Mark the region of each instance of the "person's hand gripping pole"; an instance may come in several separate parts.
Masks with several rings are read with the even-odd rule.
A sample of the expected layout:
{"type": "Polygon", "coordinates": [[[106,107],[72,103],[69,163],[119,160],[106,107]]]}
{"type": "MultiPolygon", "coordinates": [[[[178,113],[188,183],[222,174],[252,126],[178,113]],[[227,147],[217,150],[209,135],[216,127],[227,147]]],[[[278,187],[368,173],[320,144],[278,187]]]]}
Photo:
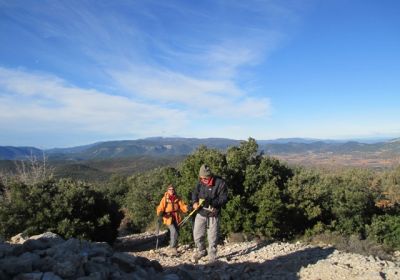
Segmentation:
{"type": "MultiPolygon", "coordinates": [[[[194,207],[193,211],[190,212],[178,225],[178,227],[180,227],[185,224],[196,211],[200,209],[203,205],[205,200],[203,199],[199,199],[199,202],[197,204],[197,207],[194,207]]],[[[196,203],[194,204],[195,206],[196,204],[196,203]]]]}

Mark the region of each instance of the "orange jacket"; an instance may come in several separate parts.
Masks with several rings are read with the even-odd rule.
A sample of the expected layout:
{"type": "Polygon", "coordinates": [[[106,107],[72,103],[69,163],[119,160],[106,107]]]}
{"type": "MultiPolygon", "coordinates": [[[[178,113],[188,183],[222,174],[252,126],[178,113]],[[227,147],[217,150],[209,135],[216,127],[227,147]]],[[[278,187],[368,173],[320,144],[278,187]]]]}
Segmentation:
{"type": "Polygon", "coordinates": [[[173,217],[175,217],[176,223],[179,223],[182,219],[182,213],[187,213],[188,209],[187,210],[187,205],[183,202],[179,196],[176,196],[176,197],[175,201],[171,201],[169,198],[168,192],[166,192],[160,202],[160,203],[157,208],[157,215],[159,215],[163,212],[163,223],[166,225],[170,225],[173,221],[173,217]]]}

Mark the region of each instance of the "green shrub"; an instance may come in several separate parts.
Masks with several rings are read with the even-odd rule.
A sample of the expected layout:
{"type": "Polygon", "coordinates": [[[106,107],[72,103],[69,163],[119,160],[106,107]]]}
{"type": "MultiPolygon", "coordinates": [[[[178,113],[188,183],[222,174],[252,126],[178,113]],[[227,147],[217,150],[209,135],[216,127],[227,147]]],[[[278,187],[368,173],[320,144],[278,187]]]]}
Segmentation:
{"type": "Polygon", "coordinates": [[[52,231],[66,238],[72,237],[112,243],[117,236],[117,229],[121,220],[121,216],[115,203],[106,198],[102,193],[95,190],[92,187],[81,182],[76,182],[69,180],[46,180],[32,185],[30,185],[20,182],[14,182],[8,187],[9,195],[0,206],[0,233],[3,237],[8,238],[18,233],[23,232],[29,235],[38,234],[47,231],[52,231]]]}
{"type": "Polygon", "coordinates": [[[365,171],[353,169],[345,172],[339,176],[333,176],[328,179],[331,183],[328,183],[330,189],[332,189],[332,212],[336,226],[336,230],[344,234],[350,235],[353,234],[361,234],[361,236],[365,236],[365,225],[370,223],[373,215],[377,212],[377,208],[375,206],[374,196],[370,189],[370,185],[371,179],[370,174],[365,171]]]}
{"type": "Polygon", "coordinates": [[[250,225],[246,224],[246,220],[250,220],[250,214],[244,206],[243,208],[243,202],[244,198],[243,198],[238,195],[229,200],[225,208],[222,212],[221,217],[221,231],[224,236],[229,233],[248,232],[252,232],[252,229],[250,225]]]}
{"type": "Polygon", "coordinates": [[[246,175],[246,170],[248,166],[259,166],[259,164],[262,159],[262,154],[258,154],[258,145],[255,139],[249,138],[248,141],[242,141],[239,146],[240,147],[235,146],[231,147],[227,150],[226,156],[227,170],[226,179],[232,193],[236,195],[245,195],[243,185],[246,175]]]}
{"type": "Polygon", "coordinates": [[[245,195],[248,205],[244,205],[249,213],[254,213],[254,215],[249,215],[246,220],[246,223],[251,225],[253,232],[258,235],[263,235],[268,238],[280,238],[292,235],[291,231],[292,227],[293,219],[287,206],[288,198],[287,183],[292,174],[291,169],[284,165],[274,158],[268,157],[263,157],[260,161],[246,167],[244,185],[245,195]]]}
{"type": "Polygon", "coordinates": [[[306,229],[305,234],[304,232],[304,237],[307,239],[311,238],[314,236],[320,235],[321,234],[328,230],[328,227],[324,224],[320,222],[318,222],[311,228],[306,229]]]}
{"type": "Polygon", "coordinates": [[[113,174],[108,180],[108,181],[97,186],[97,188],[103,192],[110,199],[116,202],[119,207],[119,208],[123,208],[124,204],[124,200],[129,190],[129,186],[127,177],[121,175],[113,174]]]}
{"type": "Polygon", "coordinates": [[[323,224],[330,224],[332,219],[331,214],[331,188],[325,186],[323,183],[322,175],[313,170],[299,168],[295,171],[295,175],[289,180],[288,186],[288,190],[290,198],[290,202],[288,206],[291,209],[293,218],[293,226],[297,232],[301,233],[308,230],[308,234],[315,230],[309,230],[313,228],[318,231],[318,227],[323,224]]]}
{"type": "Polygon", "coordinates": [[[376,216],[372,219],[372,223],[367,228],[367,232],[368,238],[372,239],[382,244],[384,244],[396,250],[400,250],[400,216],[396,215],[397,216],[387,215],[381,216],[376,216]]]}

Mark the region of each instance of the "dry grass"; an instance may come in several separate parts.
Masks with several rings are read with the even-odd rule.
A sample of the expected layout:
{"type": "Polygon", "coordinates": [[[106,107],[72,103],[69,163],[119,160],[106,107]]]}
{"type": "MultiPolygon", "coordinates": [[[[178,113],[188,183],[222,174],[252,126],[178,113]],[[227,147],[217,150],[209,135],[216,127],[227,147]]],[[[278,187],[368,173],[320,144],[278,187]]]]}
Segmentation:
{"type": "Polygon", "coordinates": [[[371,255],[379,258],[385,260],[392,260],[393,258],[391,249],[387,247],[372,240],[366,239],[361,239],[357,236],[353,235],[349,237],[344,236],[337,233],[327,232],[325,233],[319,234],[309,238],[309,242],[313,244],[319,244],[330,245],[334,247],[339,250],[351,253],[355,253],[367,256],[371,255]]]}

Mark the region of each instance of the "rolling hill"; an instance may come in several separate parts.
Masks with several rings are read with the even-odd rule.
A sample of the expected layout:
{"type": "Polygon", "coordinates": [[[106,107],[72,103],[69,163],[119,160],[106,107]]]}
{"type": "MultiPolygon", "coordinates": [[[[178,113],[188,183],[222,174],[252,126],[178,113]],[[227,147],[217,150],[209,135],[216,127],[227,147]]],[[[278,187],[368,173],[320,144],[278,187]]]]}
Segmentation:
{"type": "MultiPolygon", "coordinates": [[[[45,154],[51,166],[55,168],[55,175],[59,177],[71,177],[81,179],[105,179],[115,173],[124,175],[128,175],[162,166],[175,166],[189,154],[193,152],[202,145],[223,151],[232,146],[238,146],[241,141],[232,139],[216,138],[199,139],[195,138],[169,138],[155,137],[147,139],[100,142],[83,146],[45,150],[41,150],[33,147],[0,147],[0,171],[7,173],[15,169],[14,161],[25,160],[33,156],[40,160],[45,154]]],[[[264,154],[273,156],[290,164],[303,165],[336,166],[356,166],[376,168],[394,167],[400,164],[400,138],[381,142],[365,143],[354,141],[340,141],[296,138],[288,139],[264,140],[258,140],[259,150],[264,152],[264,154]]]]}
{"type": "Polygon", "coordinates": [[[57,149],[47,150],[46,153],[50,158],[57,159],[66,159],[83,160],[96,159],[119,158],[123,158],[137,156],[174,156],[187,155],[191,153],[197,148],[202,145],[212,148],[223,150],[225,150],[230,146],[238,145],[240,141],[236,140],[217,138],[198,139],[194,138],[167,138],[155,137],[153,138],[149,138],[136,140],[114,141],[102,142],[82,147],[69,148],[65,149],[57,149]]]}
{"type": "Polygon", "coordinates": [[[33,147],[20,147],[4,146],[0,146],[0,160],[22,160],[27,159],[33,156],[34,157],[43,157],[43,151],[37,148],[33,147]]]}
{"type": "MultiPolygon", "coordinates": [[[[200,146],[204,145],[210,148],[218,149],[223,151],[232,146],[236,146],[240,144],[240,140],[227,139],[223,138],[207,138],[203,139],[193,138],[169,138],[156,137],[151,138],[132,140],[100,142],[89,145],[66,148],[61,148],[45,150],[41,150],[33,147],[0,147],[0,159],[5,160],[16,160],[25,159],[32,155],[38,157],[42,157],[44,152],[50,160],[88,160],[118,158],[125,158],[143,156],[163,157],[168,156],[182,156],[190,154],[200,146]]],[[[340,141],[309,139],[294,138],[288,139],[266,140],[258,140],[259,149],[265,153],[271,155],[290,154],[313,153],[351,154],[358,153],[371,153],[400,154],[400,139],[395,139],[387,141],[374,143],[365,143],[354,141],[340,141]]]]}

